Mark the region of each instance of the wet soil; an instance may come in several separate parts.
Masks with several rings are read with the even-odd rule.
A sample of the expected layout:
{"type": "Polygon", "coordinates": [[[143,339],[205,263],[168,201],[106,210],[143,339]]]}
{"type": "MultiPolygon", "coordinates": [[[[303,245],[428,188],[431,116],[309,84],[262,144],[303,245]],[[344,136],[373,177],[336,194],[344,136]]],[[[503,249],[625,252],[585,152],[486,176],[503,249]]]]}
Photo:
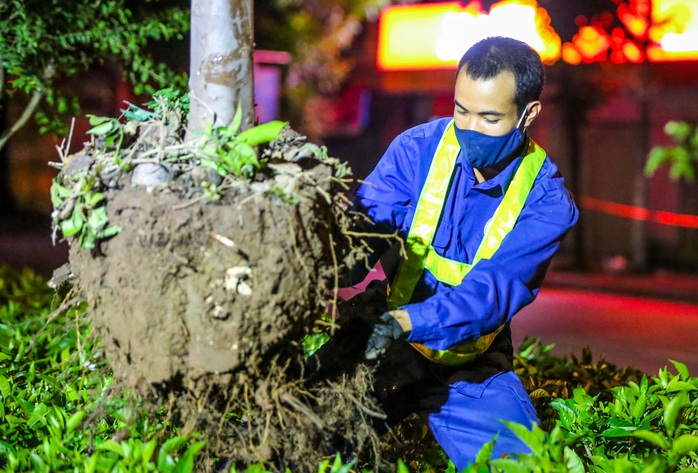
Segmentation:
{"type": "MultiPolygon", "coordinates": [[[[79,276],[79,284],[92,307],[93,325],[101,332],[111,365],[122,380],[130,384],[167,382],[176,377],[188,382],[206,374],[227,373],[287,348],[288,340],[297,340],[321,313],[325,289],[332,270],[331,221],[322,221],[323,215],[330,215],[329,204],[311,184],[301,191],[302,201],[294,205],[269,197],[244,183],[228,192],[217,202],[200,199],[183,200],[177,193],[166,189],[150,193],[143,187],[127,185],[107,196],[110,222],[123,228],[116,236],[101,243],[97,251],[91,252],[73,247],[70,255],[71,267],[79,276]]],[[[306,173],[309,178],[330,182],[330,168],[322,165],[306,173]]]]}

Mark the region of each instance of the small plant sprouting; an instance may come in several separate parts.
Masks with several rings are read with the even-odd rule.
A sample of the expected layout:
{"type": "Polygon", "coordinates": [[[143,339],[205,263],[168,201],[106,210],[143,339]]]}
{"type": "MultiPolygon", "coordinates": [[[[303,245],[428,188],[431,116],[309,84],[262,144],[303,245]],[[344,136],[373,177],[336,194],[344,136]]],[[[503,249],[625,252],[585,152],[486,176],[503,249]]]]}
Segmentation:
{"type": "MultiPolygon", "coordinates": [[[[87,133],[93,137],[83,152],[64,157],[56,166],[62,170],[53,181],[51,188],[53,231],[54,240],[59,229],[64,238],[78,238],[80,249],[94,249],[98,242],[118,234],[122,227],[110,224],[106,207],[108,191],[121,185],[119,178],[144,163],[165,165],[175,170],[173,179],[201,166],[210,167],[222,178],[250,180],[265,166],[266,160],[259,157],[258,147],[277,138],[287,122],[275,121],[261,124],[246,130],[240,130],[242,113],[239,107],[233,120],[229,125],[215,128],[211,125],[191,143],[183,140],[189,106],[189,95],[169,87],[155,93],[152,100],[146,103],[144,109],[129,102],[119,118],[88,115],[92,127],[87,133]]],[[[203,196],[212,201],[220,200],[222,186],[217,182],[202,181],[200,185],[203,196]]],[[[285,202],[293,202],[293,196],[281,196],[285,202]]]]}
{"type": "Polygon", "coordinates": [[[239,106],[232,121],[229,125],[215,128],[209,122],[202,138],[201,152],[201,164],[212,167],[223,177],[230,175],[241,178],[250,179],[262,168],[264,163],[260,158],[255,147],[270,142],[276,138],[287,123],[280,121],[271,121],[240,132],[242,112],[239,106]]]}

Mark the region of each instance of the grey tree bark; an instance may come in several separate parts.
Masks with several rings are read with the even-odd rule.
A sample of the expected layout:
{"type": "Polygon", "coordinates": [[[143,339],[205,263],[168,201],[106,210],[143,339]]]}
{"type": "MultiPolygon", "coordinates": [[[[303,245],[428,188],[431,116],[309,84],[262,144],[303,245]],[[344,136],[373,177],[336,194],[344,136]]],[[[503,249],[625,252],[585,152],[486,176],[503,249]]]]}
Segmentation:
{"type": "Polygon", "coordinates": [[[189,81],[190,97],[190,107],[188,139],[196,139],[195,131],[204,129],[206,121],[213,122],[215,127],[230,123],[239,105],[243,116],[241,129],[250,128],[254,122],[253,53],[253,0],[191,0],[191,16],[190,77],[189,81]]]}

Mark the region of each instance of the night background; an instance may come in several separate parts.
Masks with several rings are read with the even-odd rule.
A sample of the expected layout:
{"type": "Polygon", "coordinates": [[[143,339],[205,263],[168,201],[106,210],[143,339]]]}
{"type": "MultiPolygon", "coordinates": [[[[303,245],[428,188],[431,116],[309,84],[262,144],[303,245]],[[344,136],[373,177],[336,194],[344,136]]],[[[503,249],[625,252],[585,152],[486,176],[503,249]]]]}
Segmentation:
{"type": "MultiPolygon", "coordinates": [[[[550,398],[569,399],[576,385],[609,399],[611,389],[635,377],[635,368],[652,376],[675,360],[682,363],[671,394],[696,391],[698,383],[681,369],[698,372],[698,186],[698,2],[691,0],[517,0],[457,2],[366,0],[254,1],[254,70],[255,114],[257,121],[283,120],[313,143],[326,146],[329,155],[348,162],[357,181],[368,175],[395,136],[411,126],[452,114],[456,63],[467,46],[484,35],[506,35],[525,40],[538,51],[547,69],[542,111],[529,130],[559,168],[580,210],[580,219],[555,256],[538,298],[512,321],[514,348],[533,337],[555,346],[519,360],[518,374],[530,377],[529,393],[541,387],[550,398]],[[582,352],[563,362],[549,357],[582,352]],[[591,362],[589,351],[602,361],[591,362]]],[[[167,85],[185,89],[189,67],[188,2],[105,0],[96,12],[87,0],[64,2],[62,11],[44,0],[9,0],[0,7],[0,55],[0,302],[7,303],[0,321],[0,340],[3,344],[0,391],[9,400],[8,380],[24,379],[24,373],[9,376],[9,360],[19,360],[14,339],[8,334],[14,308],[8,296],[16,287],[3,281],[3,274],[27,270],[32,284],[49,277],[68,260],[69,245],[58,231],[53,239],[51,189],[62,154],[76,156],[90,138],[90,116],[119,118],[127,103],[143,106],[157,90],[167,85]],[[126,24],[140,25],[129,30],[116,20],[127,10],[126,24]]],[[[690,401],[666,401],[645,392],[632,399],[637,414],[611,420],[608,429],[647,429],[672,417],[690,401]],[[656,403],[654,412],[643,404],[645,395],[656,403]],[[638,414],[646,410],[657,414],[647,421],[638,414]]],[[[689,460],[673,459],[655,471],[673,471],[698,465],[694,439],[684,439],[689,460]]],[[[683,434],[694,438],[698,422],[686,407],[683,424],[662,433],[673,441],[683,434]]],[[[6,451],[16,427],[11,422],[0,428],[0,468],[6,451]]],[[[618,430],[597,433],[602,443],[621,435],[618,430]]],[[[630,440],[631,449],[657,439],[639,435],[645,443],[630,440]]],[[[624,465],[602,471],[640,471],[624,465]]],[[[671,450],[660,442],[663,454],[671,450]]]]}

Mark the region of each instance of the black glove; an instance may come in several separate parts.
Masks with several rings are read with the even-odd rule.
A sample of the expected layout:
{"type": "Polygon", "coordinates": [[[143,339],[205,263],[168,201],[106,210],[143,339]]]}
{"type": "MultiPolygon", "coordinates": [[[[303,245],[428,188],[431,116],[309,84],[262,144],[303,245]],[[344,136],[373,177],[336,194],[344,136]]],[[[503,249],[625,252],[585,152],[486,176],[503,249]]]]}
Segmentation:
{"type": "Polygon", "coordinates": [[[385,312],[379,317],[379,321],[374,326],[372,332],[369,337],[364,355],[366,360],[374,360],[385,353],[391,342],[400,338],[403,334],[403,330],[398,321],[387,312],[385,312]]]}

